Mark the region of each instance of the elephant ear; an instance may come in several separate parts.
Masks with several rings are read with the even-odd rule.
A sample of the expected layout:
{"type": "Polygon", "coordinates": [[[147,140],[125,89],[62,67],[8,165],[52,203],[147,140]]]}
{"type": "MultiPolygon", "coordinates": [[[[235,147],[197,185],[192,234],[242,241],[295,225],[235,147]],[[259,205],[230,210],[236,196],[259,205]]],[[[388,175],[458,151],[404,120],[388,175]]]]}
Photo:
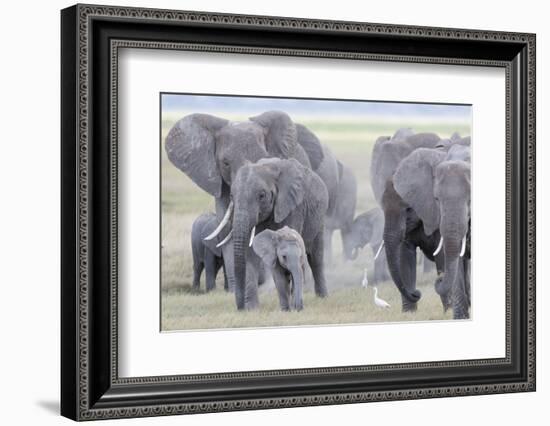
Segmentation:
{"type": "Polygon", "coordinates": [[[372,225],[372,235],[371,239],[372,243],[378,243],[383,240],[384,224],[385,221],[383,209],[377,207],[368,211],[371,227],[372,225]]]}
{"type": "Polygon", "coordinates": [[[341,182],[344,176],[344,167],[342,163],[338,160],[336,160],[338,171],[338,178],[339,182],[341,182]]]}
{"type": "Polygon", "coordinates": [[[360,238],[362,246],[363,246],[372,241],[373,233],[373,228],[371,218],[368,211],[357,216],[354,220],[352,224],[352,231],[354,235],[358,235],[362,238],[360,238]]]}
{"type": "Polygon", "coordinates": [[[409,145],[404,140],[386,140],[382,139],[375,144],[375,149],[371,158],[371,184],[377,202],[382,206],[382,198],[389,180],[390,180],[401,161],[412,151],[409,145]]]}
{"type": "Polygon", "coordinates": [[[252,247],[255,252],[263,261],[267,265],[272,268],[275,266],[277,258],[276,248],[278,243],[278,236],[276,232],[268,229],[261,232],[255,236],[253,240],[252,247]]]}
{"type": "Polygon", "coordinates": [[[280,160],[280,169],[277,184],[277,194],[274,209],[274,218],[276,223],[282,222],[295,208],[303,202],[305,190],[305,168],[294,159],[288,160],[280,160]]]}
{"type": "Polygon", "coordinates": [[[430,236],[435,230],[439,228],[439,209],[434,196],[434,171],[436,166],[445,159],[446,153],[441,151],[432,149],[421,148],[414,151],[401,162],[394,175],[393,182],[395,190],[408,205],[413,208],[416,213],[423,223],[425,233],[430,236]]]}
{"type": "Polygon", "coordinates": [[[265,134],[266,149],[272,156],[280,158],[292,158],[295,154],[297,142],[297,130],[295,124],[286,113],[279,111],[269,111],[254,117],[250,117],[251,121],[263,127],[265,134]]]}
{"type": "Polygon", "coordinates": [[[324,159],[324,153],[320,142],[316,135],[312,132],[306,127],[300,124],[296,124],[297,134],[297,140],[299,145],[303,148],[307,155],[309,159],[311,166],[312,170],[317,170],[323,161],[324,159]]]}
{"type": "Polygon", "coordinates": [[[217,166],[215,156],[215,133],[229,123],[227,120],[205,114],[193,114],[185,117],[177,122],[170,130],[165,141],[165,147],[168,158],[174,165],[188,176],[201,188],[215,197],[220,197],[222,188],[222,178],[217,166]]]}

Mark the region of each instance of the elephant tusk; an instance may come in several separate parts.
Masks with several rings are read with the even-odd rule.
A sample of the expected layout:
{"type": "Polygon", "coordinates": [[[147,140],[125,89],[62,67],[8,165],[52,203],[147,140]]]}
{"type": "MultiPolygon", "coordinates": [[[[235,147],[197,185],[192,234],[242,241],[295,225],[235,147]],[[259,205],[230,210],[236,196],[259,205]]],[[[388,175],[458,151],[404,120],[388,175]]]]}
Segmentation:
{"type": "Polygon", "coordinates": [[[460,253],[460,257],[463,257],[465,253],[466,245],[466,236],[464,236],[462,240],[461,250],[460,253]]]}
{"type": "Polygon", "coordinates": [[[229,241],[231,239],[233,230],[230,230],[230,231],[224,239],[215,246],[218,248],[220,247],[229,241]]]}
{"type": "Polygon", "coordinates": [[[222,220],[215,230],[210,234],[203,239],[207,241],[212,239],[217,236],[226,225],[229,221],[233,208],[233,201],[230,201],[228,208],[222,220]]]}
{"type": "Polygon", "coordinates": [[[384,245],[384,239],[381,244],[374,257],[374,260],[376,260],[380,254],[382,249],[384,245]]]}
{"type": "Polygon", "coordinates": [[[250,247],[251,247],[255,236],[255,225],[252,229],[250,237],[249,246],[250,247]]]}
{"type": "Polygon", "coordinates": [[[441,237],[439,243],[439,244],[435,251],[434,250],[433,256],[435,256],[440,252],[443,245],[443,237],[441,237]]]}

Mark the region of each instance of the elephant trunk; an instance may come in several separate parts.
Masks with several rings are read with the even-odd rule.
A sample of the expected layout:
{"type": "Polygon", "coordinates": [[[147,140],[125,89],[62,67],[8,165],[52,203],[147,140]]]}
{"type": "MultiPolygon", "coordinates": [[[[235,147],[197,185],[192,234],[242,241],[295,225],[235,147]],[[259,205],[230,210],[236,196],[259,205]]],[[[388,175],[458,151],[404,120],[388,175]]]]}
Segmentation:
{"type": "Polygon", "coordinates": [[[421,293],[417,290],[410,291],[403,282],[400,270],[401,269],[400,248],[403,238],[402,232],[392,230],[397,229],[394,224],[393,229],[392,229],[392,222],[387,220],[385,224],[384,233],[384,243],[389,272],[397,288],[406,300],[411,303],[415,303],[421,298],[421,293]]]}
{"type": "Polygon", "coordinates": [[[458,236],[446,236],[443,240],[443,247],[445,255],[444,266],[444,273],[443,277],[436,285],[436,290],[439,295],[447,295],[452,289],[452,285],[456,278],[458,270],[459,255],[461,248],[461,243],[462,239],[458,236]]]}
{"type": "Polygon", "coordinates": [[[344,258],[351,261],[355,260],[358,256],[359,251],[359,247],[356,243],[353,232],[350,230],[346,230],[342,229],[341,234],[343,246],[344,258]]]}
{"type": "Polygon", "coordinates": [[[247,253],[249,242],[249,238],[252,227],[247,213],[241,209],[236,209],[233,222],[233,238],[234,260],[235,291],[236,303],[239,310],[245,309],[246,272],[246,265],[247,253]]]}
{"type": "Polygon", "coordinates": [[[464,206],[455,206],[453,211],[457,211],[461,215],[442,215],[440,232],[443,239],[443,248],[445,257],[444,262],[444,273],[442,277],[436,284],[436,292],[448,300],[452,301],[454,319],[458,319],[467,317],[467,305],[464,287],[464,279],[463,275],[459,269],[463,267],[463,258],[459,255],[463,249],[463,241],[468,229],[464,206]]]}
{"type": "Polygon", "coordinates": [[[303,293],[304,277],[304,273],[303,269],[301,265],[294,265],[290,270],[292,278],[292,296],[291,305],[295,310],[299,311],[303,309],[303,293]]]}

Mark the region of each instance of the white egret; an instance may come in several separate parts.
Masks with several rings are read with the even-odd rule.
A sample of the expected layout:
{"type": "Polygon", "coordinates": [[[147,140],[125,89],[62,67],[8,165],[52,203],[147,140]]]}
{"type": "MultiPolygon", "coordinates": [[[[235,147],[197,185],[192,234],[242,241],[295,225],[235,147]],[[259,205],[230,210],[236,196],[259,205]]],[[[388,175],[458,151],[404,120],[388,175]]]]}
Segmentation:
{"type": "Polygon", "coordinates": [[[381,308],[390,308],[390,304],[378,297],[378,289],[375,285],[374,290],[374,301],[375,305],[381,308]]]}
{"type": "Polygon", "coordinates": [[[364,274],[362,282],[362,286],[363,288],[367,288],[368,284],[367,272],[367,268],[364,268],[364,274]]]}

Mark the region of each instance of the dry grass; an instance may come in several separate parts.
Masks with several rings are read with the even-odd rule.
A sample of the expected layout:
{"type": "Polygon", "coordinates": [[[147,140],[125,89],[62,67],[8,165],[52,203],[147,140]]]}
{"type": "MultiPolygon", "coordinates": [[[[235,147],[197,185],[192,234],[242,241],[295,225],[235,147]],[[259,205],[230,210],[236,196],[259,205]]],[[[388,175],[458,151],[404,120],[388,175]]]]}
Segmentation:
{"type": "MultiPolygon", "coordinates": [[[[393,306],[388,310],[377,309],[372,302],[371,289],[365,291],[360,285],[364,266],[372,273],[373,256],[370,250],[363,251],[355,262],[344,263],[338,261],[326,270],[330,297],[323,300],[316,298],[311,290],[304,295],[304,311],[297,313],[285,313],[279,311],[276,293],[263,289],[260,294],[260,310],[253,312],[236,312],[234,296],[223,291],[223,278],[221,270],[217,280],[218,290],[208,294],[192,292],[192,261],[190,237],[192,223],[199,214],[214,210],[213,198],[200,189],[186,176],[172,165],[162,149],[162,294],[161,304],[162,330],[175,330],[208,328],[278,326],[284,325],[362,323],[386,321],[416,321],[450,319],[450,314],[443,313],[440,301],[433,288],[434,277],[425,277],[419,269],[418,281],[423,297],[415,314],[402,313],[400,307],[400,296],[392,283],[386,283],[380,286],[380,295],[393,306]]],[[[369,182],[370,153],[377,136],[391,135],[400,127],[412,127],[417,131],[433,131],[446,138],[456,130],[465,135],[469,134],[468,123],[439,123],[431,126],[425,123],[364,121],[333,121],[306,119],[301,121],[315,132],[324,144],[328,145],[337,158],[352,169],[356,175],[358,183],[357,214],[372,208],[375,204],[369,182]]],[[[168,114],[163,119],[162,141],[176,118],[186,115],[188,110],[177,114],[168,114]]],[[[335,260],[341,257],[340,236],[335,232],[333,246],[335,260]]],[[[234,119],[246,119],[245,115],[232,117],[234,119]]],[[[204,274],[201,285],[204,289],[204,274]]]]}
{"type": "Polygon", "coordinates": [[[388,309],[381,309],[374,305],[372,288],[361,288],[361,273],[356,277],[355,286],[343,287],[332,289],[328,298],[324,299],[316,297],[311,287],[304,293],[304,310],[300,312],[282,312],[279,308],[278,299],[272,283],[266,283],[267,288],[260,290],[260,308],[254,311],[240,312],[235,309],[234,295],[224,291],[221,285],[211,293],[196,292],[189,285],[163,292],[162,330],[166,331],[175,330],[277,326],[317,325],[438,320],[447,320],[452,318],[451,312],[444,313],[440,300],[433,288],[433,280],[426,279],[419,286],[423,296],[415,313],[401,313],[401,299],[393,284],[388,282],[379,286],[379,295],[392,306],[388,309]]]}

